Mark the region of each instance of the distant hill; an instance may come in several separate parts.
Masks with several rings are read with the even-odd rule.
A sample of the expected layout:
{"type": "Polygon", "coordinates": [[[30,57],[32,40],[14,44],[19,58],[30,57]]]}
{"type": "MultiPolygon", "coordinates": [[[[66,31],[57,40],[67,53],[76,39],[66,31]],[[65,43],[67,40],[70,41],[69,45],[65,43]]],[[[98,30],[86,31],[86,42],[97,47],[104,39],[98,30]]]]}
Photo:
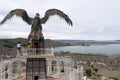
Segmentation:
{"type": "Polygon", "coordinates": [[[68,43],[71,45],[81,45],[86,46],[87,45],[88,46],[92,44],[120,44],[120,40],[54,40],[55,42],[68,43]]]}
{"type": "MultiPolygon", "coordinates": [[[[27,39],[23,38],[17,38],[13,39],[0,39],[0,47],[4,47],[11,48],[16,47],[16,45],[18,42],[22,42],[20,43],[25,46],[25,44],[26,46],[28,42],[27,39]]],[[[45,39],[45,47],[52,47],[65,46],[69,46],[71,44],[67,43],[57,42],[49,39],[45,39]]]]}
{"type": "Polygon", "coordinates": [[[65,43],[76,42],[120,42],[120,40],[55,40],[53,41],[65,43]]]}
{"type": "Polygon", "coordinates": [[[89,42],[100,43],[104,42],[102,43],[120,43],[120,40],[53,40],[57,42],[67,43],[71,43],[72,41],[72,43],[81,42],[89,42]]]}
{"type": "Polygon", "coordinates": [[[45,39],[45,47],[53,47],[66,46],[70,46],[70,43],[67,43],[57,42],[53,40],[47,39],[45,39]]]}
{"type": "MultiPolygon", "coordinates": [[[[22,46],[25,45],[23,46],[27,45],[28,42],[27,39],[23,38],[17,38],[13,39],[0,39],[0,55],[5,55],[5,54],[9,55],[13,54],[11,55],[16,55],[16,50],[17,52],[16,48],[16,44],[19,42],[21,42],[22,46]]],[[[67,43],[56,42],[54,41],[49,39],[45,39],[45,47],[53,47],[64,46],[68,46],[71,44],[67,43]]]]}
{"type": "Polygon", "coordinates": [[[21,44],[26,44],[27,43],[27,39],[23,38],[17,38],[13,39],[0,39],[0,46],[3,47],[12,48],[17,46],[15,45],[19,42],[23,43],[21,44]]]}

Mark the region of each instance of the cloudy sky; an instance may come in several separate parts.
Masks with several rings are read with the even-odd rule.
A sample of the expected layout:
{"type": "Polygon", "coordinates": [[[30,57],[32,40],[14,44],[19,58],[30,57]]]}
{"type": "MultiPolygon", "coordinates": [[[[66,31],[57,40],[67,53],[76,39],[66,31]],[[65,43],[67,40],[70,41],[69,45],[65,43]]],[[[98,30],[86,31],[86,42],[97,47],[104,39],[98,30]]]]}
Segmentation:
{"type": "MultiPolygon", "coordinates": [[[[0,21],[12,10],[18,8],[20,8],[25,9],[30,17],[34,17],[36,12],[40,13],[40,16],[43,17],[46,10],[53,8],[59,9],[61,10],[69,16],[73,22],[73,27],[71,27],[63,20],[56,16],[50,17],[50,18],[47,22],[47,23],[42,25],[43,27],[43,33],[45,37],[45,38],[54,39],[70,39],[89,40],[116,40],[120,39],[120,0],[0,0],[0,21]]],[[[30,31],[31,26],[22,21],[22,19],[18,17],[13,17],[12,19],[7,21],[4,25],[0,26],[0,39],[5,38],[16,38],[18,37],[27,38],[28,35],[30,31]]]]}

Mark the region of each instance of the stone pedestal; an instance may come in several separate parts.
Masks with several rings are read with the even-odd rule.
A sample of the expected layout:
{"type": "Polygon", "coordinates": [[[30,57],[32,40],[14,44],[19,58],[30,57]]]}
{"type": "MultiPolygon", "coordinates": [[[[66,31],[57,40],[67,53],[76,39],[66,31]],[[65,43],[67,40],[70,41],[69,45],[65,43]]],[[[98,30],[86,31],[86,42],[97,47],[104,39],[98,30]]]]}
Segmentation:
{"type": "Polygon", "coordinates": [[[26,76],[26,80],[46,80],[47,79],[46,68],[46,59],[44,58],[27,58],[27,63],[26,76]]]}

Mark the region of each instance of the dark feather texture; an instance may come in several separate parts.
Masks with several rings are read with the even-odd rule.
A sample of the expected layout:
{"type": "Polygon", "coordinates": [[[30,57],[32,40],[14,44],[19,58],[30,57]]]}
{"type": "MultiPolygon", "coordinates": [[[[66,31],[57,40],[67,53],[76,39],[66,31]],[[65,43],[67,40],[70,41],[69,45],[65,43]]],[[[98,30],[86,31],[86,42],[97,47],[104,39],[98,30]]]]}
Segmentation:
{"type": "Polygon", "coordinates": [[[42,19],[41,17],[41,22],[42,24],[46,23],[50,16],[57,15],[64,19],[68,24],[73,25],[73,24],[69,17],[67,16],[69,15],[67,15],[61,11],[56,9],[51,9],[47,10],[44,17],[42,19]]]}
{"type": "Polygon", "coordinates": [[[6,21],[16,15],[16,16],[21,17],[24,21],[30,25],[32,24],[32,21],[33,19],[29,17],[26,11],[22,9],[16,9],[14,10],[13,10],[7,14],[7,15],[0,23],[0,24],[4,24],[6,21]]]}
{"type": "Polygon", "coordinates": [[[12,18],[12,17],[16,15],[16,16],[21,17],[24,21],[30,25],[31,25],[31,32],[30,32],[28,40],[31,40],[35,38],[36,41],[37,39],[40,40],[41,36],[43,39],[42,29],[42,25],[40,25],[46,23],[50,16],[58,15],[58,16],[66,21],[69,25],[73,25],[72,22],[68,16],[69,15],[67,15],[61,11],[56,9],[51,9],[47,10],[44,17],[42,18],[40,18],[38,12],[34,18],[30,18],[25,10],[21,9],[16,9],[14,10],[13,10],[7,14],[7,15],[0,23],[0,24],[4,24],[7,20],[12,18]]]}

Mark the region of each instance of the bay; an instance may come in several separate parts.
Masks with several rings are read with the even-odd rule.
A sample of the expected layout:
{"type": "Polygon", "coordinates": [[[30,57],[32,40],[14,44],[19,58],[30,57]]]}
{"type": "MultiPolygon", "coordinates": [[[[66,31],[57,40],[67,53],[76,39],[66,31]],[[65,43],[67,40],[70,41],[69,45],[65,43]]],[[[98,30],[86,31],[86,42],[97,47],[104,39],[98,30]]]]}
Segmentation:
{"type": "Polygon", "coordinates": [[[54,48],[54,52],[63,52],[61,51],[67,52],[68,51],[72,53],[77,53],[90,54],[105,54],[109,55],[114,54],[120,54],[120,44],[106,44],[104,45],[97,45],[83,46],[66,46],[58,47],[54,48]]]}

